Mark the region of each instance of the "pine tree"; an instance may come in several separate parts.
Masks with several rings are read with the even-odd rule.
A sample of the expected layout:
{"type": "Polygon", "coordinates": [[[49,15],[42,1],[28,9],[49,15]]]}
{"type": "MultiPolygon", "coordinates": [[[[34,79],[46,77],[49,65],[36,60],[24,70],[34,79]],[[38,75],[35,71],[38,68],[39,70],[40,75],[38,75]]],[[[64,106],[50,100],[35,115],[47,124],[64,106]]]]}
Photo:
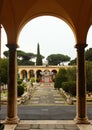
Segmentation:
{"type": "Polygon", "coordinates": [[[37,54],[36,65],[42,65],[42,56],[40,54],[40,47],[38,42],[37,49],[37,54]]]}

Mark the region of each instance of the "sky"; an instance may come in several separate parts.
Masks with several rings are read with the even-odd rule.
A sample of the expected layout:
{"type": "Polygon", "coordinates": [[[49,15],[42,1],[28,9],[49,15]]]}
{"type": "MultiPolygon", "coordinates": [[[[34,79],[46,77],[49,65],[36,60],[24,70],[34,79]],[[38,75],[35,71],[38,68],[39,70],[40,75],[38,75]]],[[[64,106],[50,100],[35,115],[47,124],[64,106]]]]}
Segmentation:
{"type": "MultiPolygon", "coordinates": [[[[18,40],[18,44],[20,48],[17,50],[21,50],[25,52],[28,52],[36,54],[37,52],[37,45],[39,42],[40,48],[40,54],[44,56],[46,58],[51,54],[62,54],[67,55],[71,57],[71,60],[75,58],[76,56],[76,48],[75,50],[74,46],[76,43],[74,35],[71,29],[65,22],[58,18],[51,16],[42,16],[33,19],[26,24],[21,31],[18,40]]],[[[7,44],[7,40],[5,32],[3,28],[2,29],[2,35],[1,40],[2,38],[1,49],[1,55],[3,58],[3,52],[8,49],[5,45],[7,44]]],[[[90,48],[92,45],[91,46],[92,40],[92,27],[91,27],[88,33],[87,40],[87,44],[89,45],[86,49],[90,48]]]]}

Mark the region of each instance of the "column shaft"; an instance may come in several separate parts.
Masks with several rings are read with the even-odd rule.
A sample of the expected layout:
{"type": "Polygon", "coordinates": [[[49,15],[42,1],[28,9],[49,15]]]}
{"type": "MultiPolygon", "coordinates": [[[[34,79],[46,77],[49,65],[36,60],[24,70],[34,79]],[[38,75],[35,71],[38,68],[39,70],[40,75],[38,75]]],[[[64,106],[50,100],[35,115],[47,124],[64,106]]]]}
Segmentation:
{"type": "Polygon", "coordinates": [[[5,123],[18,123],[19,120],[17,116],[17,58],[16,47],[16,43],[14,46],[14,44],[12,45],[8,45],[9,49],[9,64],[8,79],[8,98],[7,113],[7,119],[6,117],[5,123]]]}
{"type": "Polygon", "coordinates": [[[85,61],[84,52],[84,48],[87,46],[84,44],[78,44],[77,46],[76,44],[77,52],[77,71],[76,69],[77,77],[77,82],[76,89],[77,93],[76,91],[77,95],[77,99],[76,110],[76,117],[75,119],[76,123],[82,123],[86,124],[84,123],[89,123],[87,116],[87,112],[85,111],[87,111],[86,106],[86,87],[85,78],[86,80],[85,71],[85,61]]]}

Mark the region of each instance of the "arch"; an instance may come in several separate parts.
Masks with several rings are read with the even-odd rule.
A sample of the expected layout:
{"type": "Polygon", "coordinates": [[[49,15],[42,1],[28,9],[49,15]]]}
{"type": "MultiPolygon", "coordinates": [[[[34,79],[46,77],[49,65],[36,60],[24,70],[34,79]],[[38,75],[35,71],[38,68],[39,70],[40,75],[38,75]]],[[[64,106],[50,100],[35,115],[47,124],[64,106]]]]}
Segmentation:
{"type": "Polygon", "coordinates": [[[22,70],[20,74],[22,79],[26,81],[27,79],[27,71],[26,70],[22,70]]]}
{"type": "Polygon", "coordinates": [[[35,76],[34,71],[35,70],[29,70],[28,74],[29,76],[29,78],[31,78],[35,76]]]}
{"type": "Polygon", "coordinates": [[[0,26],[1,32],[1,51],[0,49],[1,53],[1,58],[3,56],[2,52],[6,49],[5,48],[7,49],[6,45],[8,40],[7,37],[7,33],[3,25],[1,23],[1,28],[0,26]]]}
{"type": "Polygon", "coordinates": [[[47,15],[55,16],[59,18],[64,20],[70,27],[73,31],[77,44],[76,46],[77,50],[77,65],[78,69],[77,76],[77,106],[76,119],[76,123],[89,123],[86,113],[86,94],[85,77],[85,73],[84,54],[84,49],[86,45],[86,35],[89,27],[91,16],[92,18],[92,12],[90,15],[90,11],[92,7],[92,0],[79,0],[73,1],[74,0],[69,1],[53,0],[46,1],[48,0],[29,0],[27,4],[26,1],[22,0],[15,0],[17,1],[12,0],[10,1],[4,0],[4,3],[3,5],[4,6],[0,5],[1,8],[0,13],[0,21],[4,26],[7,33],[8,41],[9,53],[10,51],[9,60],[9,71],[8,96],[8,109],[6,122],[11,123],[18,123],[17,110],[17,102],[16,97],[17,99],[16,86],[16,55],[17,41],[19,33],[24,25],[30,20],[38,16],[47,15]],[[16,5],[21,5],[22,1],[23,3],[20,10],[20,6],[18,6],[16,5]],[[7,5],[7,10],[6,8],[7,5]],[[84,14],[85,11],[85,16],[84,14]],[[13,75],[10,74],[12,73],[13,75]],[[12,99],[11,97],[12,94],[12,99]]]}
{"type": "Polygon", "coordinates": [[[75,54],[74,56],[76,55],[75,50],[73,46],[74,46],[75,40],[74,35],[70,27],[65,22],[58,18],[53,16],[40,16],[42,17],[38,17],[33,19],[28,23],[25,26],[21,32],[19,38],[18,43],[21,48],[25,50],[23,51],[29,51],[33,49],[34,51],[34,53],[36,49],[34,50],[34,48],[38,45],[35,45],[39,42],[40,45],[42,49],[41,52],[45,55],[45,59],[48,51],[48,54],[52,53],[52,55],[54,51],[58,53],[67,54],[67,49],[72,49],[69,53],[70,56],[72,56],[72,50],[75,54]],[[63,43],[67,43],[65,45],[67,44],[68,45],[70,44],[70,46],[66,46],[63,47],[62,45],[63,43]],[[47,50],[47,51],[45,54],[44,51],[46,47],[47,50]],[[29,45],[28,49],[25,43],[27,43],[27,45],[29,45]],[[56,46],[52,48],[51,47],[51,46],[52,45],[56,46]],[[47,47],[46,45],[49,43],[49,44],[47,47]],[[48,50],[47,48],[49,48],[49,50],[48,50]],[[64,29],[64,34],[63,32],[64,29]],[[32,48],[30,47],[33,46],[32,48]],[[52,21],[52,25],[51,23],[52,21]],[[44,47],[43,45],[44,43],[44,47]],[[51,31],[52,30],[54,31],[51,31]],[[66,38],[67,37],[69,38],[66,38]],[[59,39],[61,40],[58,40],[59,39]],[[71,40],[68,40],[69,39],[71,40]],[[56,51],[55,49],[56,48],[56,51]],[[51,51],[50,50],[51,49],[51,51]]]}
{"type": "Polygon", "coordinates": [[[92,26],[91,24],[90,27],[89,26],[86,38],[86,42],[88,46],[86,49],[90,47],[92,47],[91,42],[92,41],[91,38],[92,26]]]}
{"type": "Polygon", "coordinates": [[[41,76],[40,72],[43,72],[41,70],[37,70],[36,72],[37,78],[39,78],[40,80],[41,76]]]}
{"type": "Polygon", "coordinates": [[[76,39],[76,31],[74,27],[69,23],[70,22],[60,16],[57,15],[59,14],[47,13],[49,14],[45,13],[47,14],[43,13],[41,15],[39,14],[32,16],[23,24],[19,30],[17,38],[17,42],[18,44],[18,40],[21,32],[25,25],[31,21],[32,20],[39,17],[46,16],[57,17],[55,18],[59,19],[65,23],[67,24],[65,25],[69,25],[68,26],[71,30],[74,36],[75,40],[75,45],[77,40],[76,39]]]}
{"type": "Polygon", "coordinates": [[[53,78],[54,80],[57,73],[57,70],[53,69],[55,70],[52,70],[53,76],[53,78]]]}

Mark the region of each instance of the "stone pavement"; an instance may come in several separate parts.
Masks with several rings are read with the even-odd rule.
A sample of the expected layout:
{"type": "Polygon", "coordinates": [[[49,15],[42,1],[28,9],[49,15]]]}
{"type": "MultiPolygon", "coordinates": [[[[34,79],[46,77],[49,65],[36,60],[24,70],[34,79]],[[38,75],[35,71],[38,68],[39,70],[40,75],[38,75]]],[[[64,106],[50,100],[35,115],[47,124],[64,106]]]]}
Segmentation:
{"type": "Polygon", "coordinates": [[[45,105],[51,106],[52,105],[56,106],[57,105],[65,105],[66,103],[65,99],[64,98],[64,97],[59,94],[58,90],[55,90],[54,87],[50,86],[39,86],[41,87],[37,87],[30,101],[29,99],[25,104],[25,105],[29,105],[34,106],[35,105],[39,106],[40,104],[40,106],[45,105]]]}
{"type": "Polygon", "coordinates": [[[67,106],[69,110],[72,111],[72,108],[76,106],[72,105],[74,106],[68,106],[64,98],[58,92],[58,91],[51,87],[47,86],[48,87],[44,86],[46,87],[38,87],[34,93],[31,99],[32,100],[27,101],[23,106],[19,106],[20,110],[22,113],[20,115],[24,114],[24,115],[26,118],[27,119],[29,114],[29,117],[32,117],[32,112],[34,118],[34,112],[35,114],[37,113],[38,115],[38,110],[40,116],[46,116],[47,113],[47,120],[45,117],[44,119],[46,120],[39,120],[39,116],[38,116],[38,120],[30,120],[32,119],[27,120],[20,120],[19,124],[15,125],[5,125],[5,129],[3,130],[92,130],[92,126],[91,124],[87,125],[79,124],[81,125],[76,125],[74,121],[72,120],[55,120],[57,119],[53,120],[52,119],[48,120],[50,116],[51,119],[51,115],[54,116],[55,114],[56,118],[59,117],[63,116],[64,118],[64,114],[68,117],[70,116],[68,112],[65,108],[67,106]],[[25,105],[27,105],[25,112],[25,114],[22,110],[23,107],[25,108],[25,105]],[[61,108],[59,108],[60,107],[64,108],[64,109],[61,115],[60,114],[61,108]],[[53,109],[58,108],[55,110],[57,110],[58,113],[54,113],[57,112],[53,109]],[[36,107],[37,107],[37,109],[33,109],[36,107]],[[43,111],[39,111],[40,109],[43,111]],[[31,108],[32,106],[32,110],[31,108]],[[64,112],[65,110],[65,113],[64,112]]]}
{"type": "Polygon", "coordinates": [[[74,121],[72,120],[65,120],[67,121],[61,120],[29,120],[31,121],[25,120],[21,120],[18,125],[14,124],[10,124],[9,126],[9,124],[5,124],[5,129],[3,130],[41,130],[39,129],[44,130],[56,130],[54,129],[59,130],[92,130],[92,122],[91,120],[91,124],[86,125],[88,124],[82,124],[76,125],[74,121]],[[28,126],[27,129],[24,127],[28,126]],[[36,128],[37,126],[40,128],[36,128]],[[42,128],[43,125],[44,128],[42,128]],[[68,127],[68,128],[65,127],[69,126],[68,127]],[[29,126],[30,128],[31,129],[28,128],[29,126]],[[62,128],[63,126],[64,128],[65,129],[62,128]],[[33,128],[34,126],[35,128],[33,128]],[[48,128],[45,128],[46,127],[48,128]],[[54,127],[56,128],[53,128],[54,127]]]}
{"type": "Polygon", "coordinates": [[[15,128],[15,130],[79,130],[79,129],[76,124],[18,124],[15,128]]]}

